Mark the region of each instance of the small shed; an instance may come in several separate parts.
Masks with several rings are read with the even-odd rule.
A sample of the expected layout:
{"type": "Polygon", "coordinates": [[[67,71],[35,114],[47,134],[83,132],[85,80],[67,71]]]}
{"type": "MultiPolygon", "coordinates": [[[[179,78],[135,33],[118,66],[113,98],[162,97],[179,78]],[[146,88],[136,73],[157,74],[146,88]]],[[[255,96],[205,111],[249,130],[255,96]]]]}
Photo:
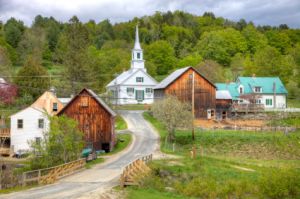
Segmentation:
{"type": "Polygon", "coordinates": [[[231,112],[232,102],[232,97],[229,91],[227,90],[217,90],[216,93],[216,115],[217,119],[225,119],[229,116],[231,112]]]}
{"type": "Polygon", "coordinates": [[[189,103],[192,103],[192,99],[194,95],[195,118],[209,118],[209,119],[214,117],[214,113],[216,106],[215,102],[216,88],[214,84],[207,79],[200,73],[192,67],[190,66],[176,70],[158,84],[154,89],[154,94],[155,100],[161,99],[167,95],[172,95],[177,97],[181,101],[189,103]]]}
{"type": "Polygon", "coordinates": [[[84,134],[84,138],[87,146],[92,146],[96,150],[104,150],[107,152],[112,150],[115,144],[115,121],[116,113],[100,98],[91,90],[85,88],[71,99],[69,103],[58,113],[58,116],[65,115],[78,121],[79,128],[84,134]]]}

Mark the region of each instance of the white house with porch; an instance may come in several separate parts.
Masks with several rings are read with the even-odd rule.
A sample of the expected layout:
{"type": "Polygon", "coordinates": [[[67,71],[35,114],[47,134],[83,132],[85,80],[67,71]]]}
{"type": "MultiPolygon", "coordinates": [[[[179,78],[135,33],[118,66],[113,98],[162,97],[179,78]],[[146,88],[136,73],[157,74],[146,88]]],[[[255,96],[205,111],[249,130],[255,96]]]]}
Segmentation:
{"type": "Polygon", "coordinates": [[[147,72],[145,65],[145,61],[143,58],[143,51],[140,45],[139,39],[138,26],[136,26],[135,42],[134,47],[132,50],[132,54],[131,67],[129,70],[122,73],[110,82],[106,87],[108,91],[112,93],[112,98],[111,102],[114,104],[118,104],[122,105],[127,104],[149,104],[153,103],[154,94],[153,93],[153,88],[157,85],[157,81],[150,76],[147,72]]]}

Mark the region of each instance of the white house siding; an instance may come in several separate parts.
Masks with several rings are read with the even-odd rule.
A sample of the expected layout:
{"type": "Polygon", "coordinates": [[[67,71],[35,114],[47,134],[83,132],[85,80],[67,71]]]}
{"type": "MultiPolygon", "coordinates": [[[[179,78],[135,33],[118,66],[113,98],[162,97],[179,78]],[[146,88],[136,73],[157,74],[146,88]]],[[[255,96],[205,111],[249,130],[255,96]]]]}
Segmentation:
{"type": "Polygon", "coordinates": [[[11,116],[11,148],[12,146],[15,153],[21,150],[21,151],[25,150],[29,150],[30,148],[29,142],[31,141],[35,141],[35,137],[36,139],[38,137],[43,138],[43,132],[46,132],[49,128],[49,121],[46,115],[41,111],[37,109],[30,107],[27,108],[11,116]],[[22,129],[18,129],[17,124],[18,119],[23,119],[23,127],[22,129]],[[44,119],[44,127],[43,129],[39,128],[38,123],[39,118],[40,119],[44,119]]]}
{"type": "Polygon", "coordinates": [[[274,95],[262,95],[261,102],[263,105],[264,103],[265,108],[286,108],[286,95],[276,95],[276,107],[274,107],[274,95]],[[272,105],[266,105],[266,100],[268,99],[272,99],[272,105]]]}

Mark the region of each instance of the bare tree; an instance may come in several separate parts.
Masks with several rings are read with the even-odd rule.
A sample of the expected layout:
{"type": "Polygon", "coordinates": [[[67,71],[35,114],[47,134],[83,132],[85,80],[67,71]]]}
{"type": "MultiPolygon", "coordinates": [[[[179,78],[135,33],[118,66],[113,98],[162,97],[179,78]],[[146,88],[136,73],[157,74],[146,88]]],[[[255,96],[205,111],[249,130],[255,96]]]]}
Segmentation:
{"type": "Polygon", "coordinates": [[[154,117],[164,124],[168,132],[168,136],[166,138],[169,142],[173,142],[175,138],[175,132],[177,128],[190,128],[192,127],[193,117],[190,105],[185,103],[183,103],[173,96],[167,96],[167,97],[154,103],[151,108],[154,117]]]}

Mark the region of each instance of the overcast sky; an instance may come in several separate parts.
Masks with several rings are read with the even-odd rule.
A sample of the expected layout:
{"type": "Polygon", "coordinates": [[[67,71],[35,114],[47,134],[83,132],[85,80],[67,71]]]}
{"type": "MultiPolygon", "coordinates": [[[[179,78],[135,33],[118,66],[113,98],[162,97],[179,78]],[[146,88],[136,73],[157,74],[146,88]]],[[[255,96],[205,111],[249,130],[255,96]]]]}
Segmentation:
{"type": "Polygon", "coordinates": [[[139,17],[146,15],[151,15],[157,11],[168,11],[181,10],[198,15],[202,15],[206,11],[210,11],[214,12],[216,16],[221,16],[233,20],[238,20],[243,17],[247,21],[252,21],[256,24],[265,25],[272,25],[287,24],[291,27],[300,28],[300,0],[134,0],[49,0],[0,0],[0,20],[5,21],[12,17],[23,20],[26,25],[30,25],[36,15],[40,14],[43,16],[54,16],[57,20],[65,22],[76,14],[83,22],[93,19],[98,22],[104,19],[108,19],[112,22],[126,21],[131,19],[136,16],[139,17]]]}

